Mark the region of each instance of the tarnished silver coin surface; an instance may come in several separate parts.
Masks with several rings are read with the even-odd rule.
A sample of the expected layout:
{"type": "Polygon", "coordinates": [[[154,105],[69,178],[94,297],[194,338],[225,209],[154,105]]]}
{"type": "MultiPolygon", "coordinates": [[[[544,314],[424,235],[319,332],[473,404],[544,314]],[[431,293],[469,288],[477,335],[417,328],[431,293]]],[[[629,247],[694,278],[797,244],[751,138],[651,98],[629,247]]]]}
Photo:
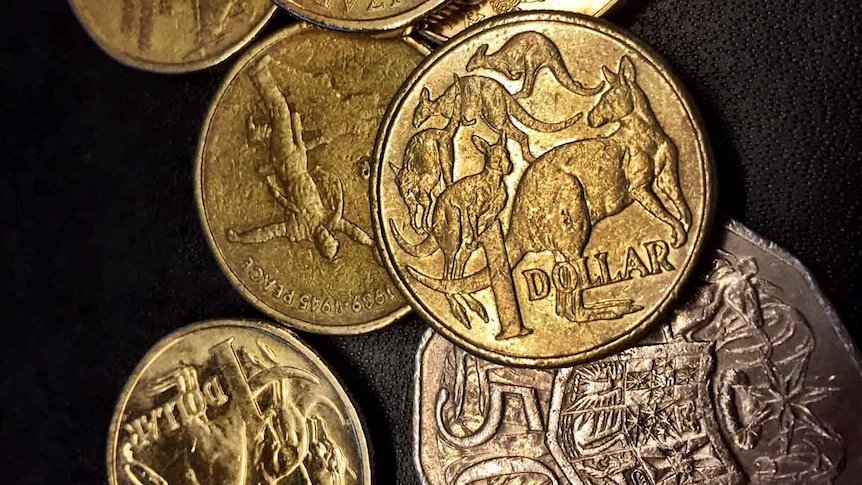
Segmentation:
{"type": "Polygon", "coordinates": [[[429,330],[417,354],[414,413],[415,462],[425,485],[509,484],[528,485],[834,484],[856,484],[862,474],[862,426],[857,409],[862,393],[862,359],[836,315],[804,267],[789,254],[733,221],[716,238],[720,248],[712,252],[712,265],[702,277],[689,300],[638,345],[600,360],[561,369],[522,369],[488,362],[466,352],[429,330]]]}

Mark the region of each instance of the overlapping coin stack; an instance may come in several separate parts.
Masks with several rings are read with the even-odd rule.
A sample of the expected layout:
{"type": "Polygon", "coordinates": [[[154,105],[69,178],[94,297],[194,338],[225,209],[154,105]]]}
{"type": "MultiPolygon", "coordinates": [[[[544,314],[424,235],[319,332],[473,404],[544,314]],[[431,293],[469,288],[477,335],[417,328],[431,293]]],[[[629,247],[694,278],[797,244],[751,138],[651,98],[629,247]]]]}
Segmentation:
{"type": "Polygon", "coordinates": [[[852,483],[862,463],[846,446],[862,439],[862,424],[826,410],[862,386],[859,354],[805,268],[793,257],[740,225],[714,217],[719,161],[714,159],[695,103],[667,63],[641,40],[596,17],[611,8],[614,1],[511,0],[198,0],[71,0],[81,21],[101,48],[124,64],[159,72],[186,72],[213,66],[245,48],[212,103],[198,143],[194,189],[204,232],[218,263],[235,288],[273,322],[222,320],[193,324],[165,337],[141,362],[122,393],[108,437],[108,472],[110,485],[225,484],[369,485],[375,481],[360,415],[329,368],[289,329],[342,336],[374,331],[415,310],[431,327],[417,352],[413,435],[417,472],[426,485],[595,485],[852,483]],[[279,9],[302,20],[254,44],[253,38],[279,9]]]}

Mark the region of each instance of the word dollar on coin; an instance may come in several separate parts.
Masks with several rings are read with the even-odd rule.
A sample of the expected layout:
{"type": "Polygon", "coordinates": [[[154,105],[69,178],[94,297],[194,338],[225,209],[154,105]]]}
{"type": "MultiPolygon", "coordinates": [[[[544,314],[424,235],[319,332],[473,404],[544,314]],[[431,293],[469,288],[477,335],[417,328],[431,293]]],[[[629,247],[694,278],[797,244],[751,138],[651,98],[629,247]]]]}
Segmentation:
{"type": "Polygon", "coordinates": [[[122,394],[110,430],[108,450],[109,485],[222,484],[253,485],[278,482],[353,485],[371,485],[369,455],[361,422],[348,396],[322,361],[291,333],[258,322],[223,320],[189,326],[166,337],[147,354],[128,382],[122,394]]]}

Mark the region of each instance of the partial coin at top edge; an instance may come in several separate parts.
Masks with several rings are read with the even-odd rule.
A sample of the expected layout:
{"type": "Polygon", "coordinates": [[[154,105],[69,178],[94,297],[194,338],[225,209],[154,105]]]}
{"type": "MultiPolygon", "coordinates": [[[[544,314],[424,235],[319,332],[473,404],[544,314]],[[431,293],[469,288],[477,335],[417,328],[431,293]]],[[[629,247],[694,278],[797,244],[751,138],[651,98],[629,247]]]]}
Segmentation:
{"type": "Polygon", "coordinates": [[[277,9],[269,0],[225,1],[203,0],[199,2],[184,2],[169,0],[134,2],[130,0],[69,0],[72,9],[87,32],[102,50],[121,63],[144,70],[163,73],[181,73],[205,69],[223,61],[247,45],[263,28],[277,9]]]}
{"type": "Polygon", "coordinates": [[[603,356],[641,337],[675,301],[699,257],[713,213],[714,169],[702,123],[690,98],[659,56],[633,36],[596,19],[559,12],[523,12],[501,16],[462,32],[429,56],[404,84],[391,104],[378,136],[372,185],[372,202],[375,234],[387,267],[407,300],[433,327],[456,344],[487,359],[511,365],[542,367],[567,365],[603,356]]]}
{"type": "Polygon", "coordinates": [[[372,484],[369,451],[362,422],[351,400],[335,376],[312,350],[289,332],[255,320],[215,320],[187,326],[165,337],[149,351],[130,377],[120,397],[110,427],[107,453],[108,485],[227,483],[254,484],[311,478],[317,483],[368,485],[372,484]]]}
{"type": "Polygon", "coordinates": [[[385,32],[408,28],[428,15],[432,15],[438,10],[445,7],[449,0],[283,0],[273,0],[275,4],[292,14],[300,18],[325,28],[345,31],[368,32],[385,32]]]}
{"type": "Polygon", "coordinates": [[[286,28],[258,44],[239,61],[224,82],[211,107],[200,140],[196,165],[196,195],[204,232],[220,266],[236,289],[263,312],[290,327],[317,333],[357,334],[383,327],[410,311],[382,265],[372,235],[368,187],[375,134],[387,104],[402,82],[429,51],[412,39],[379,39],[357,34],[338,33],[303,24],[286,28]]]}
{"type": "Polygon", "coordinates": [[[484,20],[507,13],[519,11],[552,10],[575,13],[597,17],[602,16],[618,4],[621,0],[453,0],[449,7],[442,14],[426,18],[416,29],[416,34],[436,43],[441,43],[473,25],[484,20]]]}

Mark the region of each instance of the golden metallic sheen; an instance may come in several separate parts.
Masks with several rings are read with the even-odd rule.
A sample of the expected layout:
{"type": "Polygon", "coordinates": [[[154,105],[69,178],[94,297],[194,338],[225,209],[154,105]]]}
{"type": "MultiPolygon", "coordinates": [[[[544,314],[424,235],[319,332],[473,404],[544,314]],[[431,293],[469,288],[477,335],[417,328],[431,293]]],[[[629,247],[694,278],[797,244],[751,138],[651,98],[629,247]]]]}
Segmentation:
{"type": "Polygon", "coordinates": [[[309,332],[351,334],[373,330],[394,321],[409,309],[381,265],[371,233],[368,185],[375,133],[388,103],[402,82],[428,51],[411,40],[385,39],[327,31],[304,24],[284,30],[265,40],[238,62],[215,99],[201,137],[196,172],[196,191],[204,229],[218,261],[236,288],[258,308],[283,323],[309,332]]]}
{"type": "Polygon", "coordinates": [[[110,427],[107,459],[110,485],[175,485],[218,484],[259,485],[280,483],[350,485],[371,485],[369,454],[360,419],[341,385],[318,356],[291,333],[258,321],[220,320],[193,325],[174,332],[151,349],[129,379],[120,398],[110,427]]]}
{"type": "Polygon", "coordinates": [[[418,33],[437,42],[443,42],[477,22],[509,12],[539,10],[552,10],[576,13],[598,17],[604,14],[620,1],[618,0],[453,0],[453,8],[446,11],[447,15],[431,19],[419,28],[418,33]]]}
{"type": "Polygon", "coordinates": [[[390,31],[406,27],[438,9],[451,0],[272,0],[279,6],[291,13],[308,21],[327,28],[350,31],[390,31]]]}
{"type": "Polygon", "coordinates": [[[571,364],[604,355],[642,335],[673,303],[701,251],[713,204],[712,164],[700,122],[686,93],[659,58],[638,40],[602,22],[575,14],[534,12],[504,15],[459,34],[422,63],[394,98],[378,136],[372,184],[372,200],[376,236],[388,269],[413,307],[447,338],[482,357],[506,364],[541,367],[571,364]]]}
{"type": "Polygon", "coordinates": [[[200,70],[221,62],[250,42],[272,16],[276,9],[269,0],[70,0],[73,10],[90,35],[103,50],[122,63],[145,70],[170,73],[200,70]]]}

